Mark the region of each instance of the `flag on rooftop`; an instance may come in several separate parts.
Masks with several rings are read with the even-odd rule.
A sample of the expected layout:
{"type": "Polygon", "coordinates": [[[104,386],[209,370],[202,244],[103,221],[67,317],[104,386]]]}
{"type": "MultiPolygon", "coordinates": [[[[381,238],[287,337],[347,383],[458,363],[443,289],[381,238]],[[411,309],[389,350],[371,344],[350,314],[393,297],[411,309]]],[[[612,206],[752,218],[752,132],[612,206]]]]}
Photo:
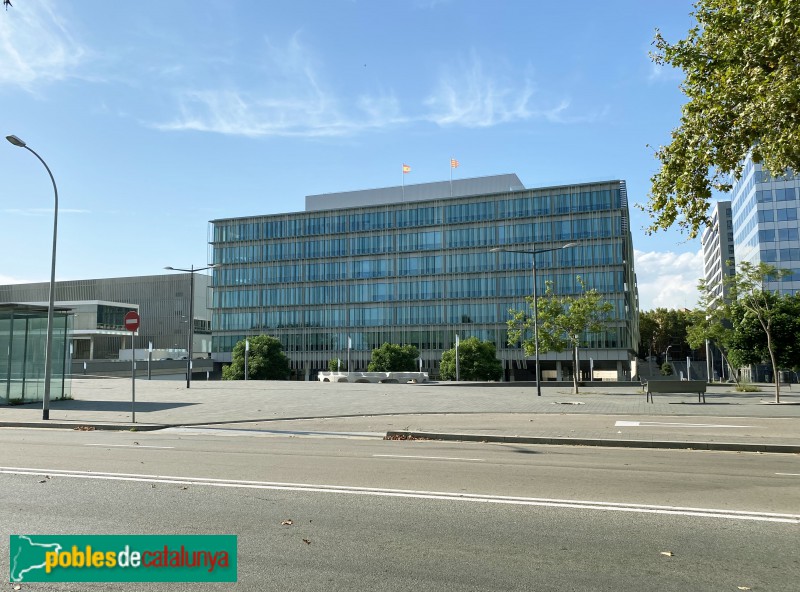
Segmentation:
{"type": "Polygon", "coordinates": [[[457,159],[453,158],[450,159],[451,168],[456,168],[459,166],[459,162],[457,159]]]}
{"type": "Polygon", "coordinates": [[[405,164],[403,164],[402,167],[402,171],[405,175],[405,173],[409,173],[411,171],[411,167],[409,165],[405,164]]]}

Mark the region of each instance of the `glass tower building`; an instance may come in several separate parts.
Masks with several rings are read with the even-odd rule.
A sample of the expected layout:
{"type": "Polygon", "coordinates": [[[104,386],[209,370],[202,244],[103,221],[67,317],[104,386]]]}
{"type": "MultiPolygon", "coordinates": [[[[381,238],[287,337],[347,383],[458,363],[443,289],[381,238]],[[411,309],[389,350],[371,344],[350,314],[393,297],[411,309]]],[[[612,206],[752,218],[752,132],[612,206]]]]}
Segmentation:
{"type": "Polygon", "coordinates": [[[734,246],[737,262],[748,262],[754,265],[764,262],[779,268],[792,270],[793,274],[778,281],[765,283],[764,289],[789,294],[800,292],[800,243],[798,213],[798,202],[800,187],[800,175],[788,174],[780,178],[774,178],[758,163],[754,163],[749,156],[745,163],[742,176],[732,189],[731,205],[733,218],[734,246]]]}
{"type": "MultiPolygon", "coordinates": [[[[212,220],[209,239],[213,260],[212,351],[215,359],[229,362],[234,344],[250,335],[267,334],[280,338],[298,376],[310,379],[332,359],[351,360],[351,370],[365,370],[373,349],[385,343],[417,345],[421,353],[422,369],[436,376],[442,351],[453,347],[456,334],[462,339],[472,336],[495,343],[508,380],[533,379],[533,363],[518,346],[507,345],[508,309],[529,309],[523,297],[532,294],[532,255],[489,251],[493,248],[536,251],[576,243],[573,247],[536,256],[538,294],[551,282],[555,293],[577,295],[581,289],[576,277],[581,275],[588,288],[596,288],[615,307],[605,332],[585,336],[582,376],[587,377],[591,358],[595,379],[627,379],[635,374],[635,355],[638,345],[638,303],[625,181],[620,180],[526,190],[515,174],[310,196],[303,212],[212,220]]],[[[570,378],[570,352],[541,354],[542,380],[570,378]]]]}

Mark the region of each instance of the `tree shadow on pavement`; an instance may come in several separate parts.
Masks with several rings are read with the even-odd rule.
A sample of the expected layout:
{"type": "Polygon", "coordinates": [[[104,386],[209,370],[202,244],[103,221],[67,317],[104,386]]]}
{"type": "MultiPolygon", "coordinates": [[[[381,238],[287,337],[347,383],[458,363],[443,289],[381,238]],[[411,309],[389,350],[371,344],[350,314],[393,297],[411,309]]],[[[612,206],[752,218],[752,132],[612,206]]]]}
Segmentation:
{"type": "MultiPolygon", "coordinates": [[[[131,410],[132,401],[72,400],[55,400],[50,402],[50,408],[54,410],[67,411],[95,411],[126,412],[131,410]]],[[[136,411],[143,412],[159,411],[195,405],[199,403],[189,402],[158,402],[136,401],[136,411]]],[[[21,409],[42,408],[42,403],[40,401],[25,404],[6,407],[6,409],[21,409]]]]}

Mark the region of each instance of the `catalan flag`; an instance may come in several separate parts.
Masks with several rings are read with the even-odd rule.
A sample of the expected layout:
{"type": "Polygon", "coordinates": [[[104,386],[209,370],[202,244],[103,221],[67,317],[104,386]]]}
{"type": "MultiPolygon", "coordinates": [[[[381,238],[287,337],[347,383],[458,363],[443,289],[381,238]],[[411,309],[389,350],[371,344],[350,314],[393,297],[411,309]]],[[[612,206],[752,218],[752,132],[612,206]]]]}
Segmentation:
{"type": "Polygon", "coordinates": [[[450,162],[451,166],[453,169],[458,167],[459,165],[459,161],[454,158],[451,158],[450,162]]]}
{"type": "Polygon", "coordinates": [[[402,171],[405,175],[405,173],[409,173],[411,171],[411,167],[409,165],[405,164],[403,164],[402,167],[402,171]]]}

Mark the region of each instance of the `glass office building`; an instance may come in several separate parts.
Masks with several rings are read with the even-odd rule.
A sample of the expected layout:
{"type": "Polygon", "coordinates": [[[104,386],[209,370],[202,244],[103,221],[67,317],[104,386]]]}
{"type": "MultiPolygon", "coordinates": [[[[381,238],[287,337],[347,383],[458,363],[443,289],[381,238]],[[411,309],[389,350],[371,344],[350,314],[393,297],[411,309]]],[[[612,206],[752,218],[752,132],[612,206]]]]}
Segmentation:
{"type": "Polygon", "coordinates": [[[737,262],[747,262],[757,265],[762,262],[781,268],[790,270],[794,273],[778,281],[765,283],[764,289],[790,294],[800,292],[800,227],[798,205],[800,186],[800,175],[788,174],[780,178],[774,178],[758,163],[754,163],[749,156],[745,163],[741,179],[733,186],[731,204],[733,220],[734,246],[737,262]]]}
{"type": "MultiPolygon", "coordinates": [[[[7,404],[40,401],[44,395],[48,307],[44,306],[6,303],[0,305],[0,351],[4,353],[0,357],[0,403],[7,404]]],[[[69,334],[71,327],[71,318],[70,309],[58,307],[54,310],[52,358],[52,371],[50,392],[53,399],[62,398],[70,394],[68,351],[69,334]]]]}
{"type": "MultiPolygon", "coordinates": [[[[528,308],[523,298],[532,293],[532,255],[489,251],[493,248],[528,250],[555,248],[574,242],[576,246],[536,256],[537,290],[543,295],[549,282],[559,294],[579,294],[579,275],[589,288],[597,288],[615,308],[606,331],[585,336],[583,377],[589,372],[590,357],[597,378],[626,379],[635,374],[635,354],[638,344],[638,305],[625,181],[613,181],[526,190],[515,174],[455,181],[308,196],[305,212],[211,220],[209,240],[213,254],[212,349],[215,360],[229,361],[233,346],[244,337],[263,333],[279,337],[299,377],[311,378],[333,359],[351,359],[351,370],[365,370],[373,350],[385,342],[418,346],[424,370],[436,375],[442,351],[453,347],[456,334],[462,339],[472,336],[495,343],[508,380],[533,379],[533,363],[518,346],[507,345],[508,310],[528,308]]],[[[569,379],[571,370],[570,352],[541,354],[543,379],[569,379]]]]}

